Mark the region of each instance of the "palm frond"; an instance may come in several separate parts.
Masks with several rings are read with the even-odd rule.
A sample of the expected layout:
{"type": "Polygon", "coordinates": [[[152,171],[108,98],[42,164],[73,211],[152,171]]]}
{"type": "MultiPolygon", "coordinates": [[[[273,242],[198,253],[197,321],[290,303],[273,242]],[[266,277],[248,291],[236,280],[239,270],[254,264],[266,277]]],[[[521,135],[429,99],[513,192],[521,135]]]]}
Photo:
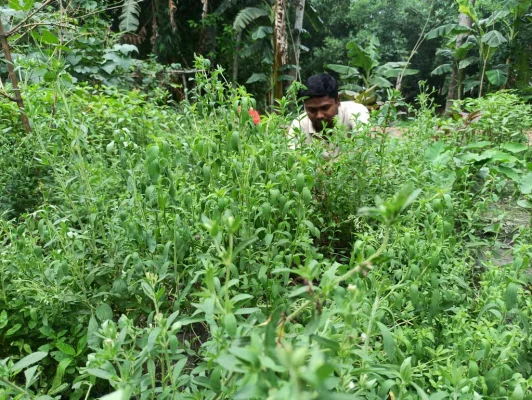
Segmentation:
{"type": "Polygon", "coordinates": [[[253,7],[247,7],[239,12],[235,19],[233,24],[233,28],[237,33],[242,31],[252,22],[258,18],[268,16],[269,12],[261,8],[253,7]]]}
{"type": "Polygon", "coordinates": [[[143,0],[124,0],[124,1],[119,19],[120,21],[119,28],[121,32],[134,32],[138,29],[139,23],[139,16],[140,8],[139,3],[143,0]]]}

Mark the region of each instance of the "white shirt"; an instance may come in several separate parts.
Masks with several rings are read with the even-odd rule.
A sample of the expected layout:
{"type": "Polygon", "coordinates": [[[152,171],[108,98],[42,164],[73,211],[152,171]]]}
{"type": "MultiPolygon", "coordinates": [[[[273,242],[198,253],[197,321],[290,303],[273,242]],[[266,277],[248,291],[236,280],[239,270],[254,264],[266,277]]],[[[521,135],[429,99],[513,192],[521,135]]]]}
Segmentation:
{"type": "MultiPolygon", "coordinates": [[[[364,105],[351,101],[344,101],[339,104],[337,118],[337,123],[345,125],[348,131],[351,131],[355,129],[359,123],[367,123],[370,117],[368,109],[364,105]]],[[[297,130],[305,134],[305,143],[311,143],[314,135],[317,133],[306,112],[294,119],[289,130],[290,148],[295,149],[297,141],[296,138],[297,130]]],[[[335,157],[338,153],[338,149],[332,149],[331,147],[332,152],[324,152],[324,157],[328,158],[335,157]]]]}
{"type": "MultiPolygon", "coordinates": [[[[364,105],[351,101],[344,101],[346,102],[341,102],[338,108],[337,121],[338,123],[346,126],[348,131],[354,130],[359,122],[366,123],[369,121],[369,111],[364,105]]],[[[299,128],[301,132],[306,134],[306,142],[309,143],[312,141],[312,137],[316,132],[315,128],[306,113],[303,113],[292,122],[289,131],[289,136],[294,138],[295,130],[299,128]]]]}

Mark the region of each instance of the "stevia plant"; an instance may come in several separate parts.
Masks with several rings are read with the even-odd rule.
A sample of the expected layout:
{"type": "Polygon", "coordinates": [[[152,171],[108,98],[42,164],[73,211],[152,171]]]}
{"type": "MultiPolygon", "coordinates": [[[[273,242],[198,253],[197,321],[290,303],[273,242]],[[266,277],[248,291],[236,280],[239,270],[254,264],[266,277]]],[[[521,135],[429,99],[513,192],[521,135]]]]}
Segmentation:
{"type": "Polygon", "coordinates": [[[443,125],[427,98],[422,98],[404,139],[370,135],[371,125],[349,135],[338,127],[331,137],[342,150],[336,162],[324,159],[320,142],[291,151],[285,132],[293,111],[301,108],[293,92],[280,101],[276,115],[263,113],[257,125],[248,111],[256,104],[243,88],[229,88],[220,68],[208,72],[200,58],[195,92],[178,109],[157,104],[138,92],[65,85],[28,89],[28,107],[34,126],[34,136],[12,154],[24,166],[23,154],[46,173],[37,177],[40,204],[0,220],[0,246],[0,339],[4,352],[0,372],[1,396],[19,398],[131,398],[220,399],[451,398],[527,398],[530,389],[529,370],[528,298],[529,228],[515,236],[514,260],[501,267],[489,259],[480,262],[477,251],[494,239],[483,230],[489,223],[484,214],[504,196],[511,197],[503,174],[460,160],[464,148],[443,135],[435,142],[433,133],[443,125]],[[61,111],[49,118],[52,105],[61,111]]]}

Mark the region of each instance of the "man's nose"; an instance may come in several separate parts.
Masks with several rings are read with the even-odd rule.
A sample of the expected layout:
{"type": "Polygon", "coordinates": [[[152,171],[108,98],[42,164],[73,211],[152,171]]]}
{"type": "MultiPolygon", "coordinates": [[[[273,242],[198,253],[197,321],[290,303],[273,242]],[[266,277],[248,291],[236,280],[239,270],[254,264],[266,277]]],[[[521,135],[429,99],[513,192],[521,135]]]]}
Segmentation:
{"type": "Polygon", "coordinates": [[[324,113],[320,111],[318,111],[317,115],[317,119],[320,120],[324,119],[324,113]]]}

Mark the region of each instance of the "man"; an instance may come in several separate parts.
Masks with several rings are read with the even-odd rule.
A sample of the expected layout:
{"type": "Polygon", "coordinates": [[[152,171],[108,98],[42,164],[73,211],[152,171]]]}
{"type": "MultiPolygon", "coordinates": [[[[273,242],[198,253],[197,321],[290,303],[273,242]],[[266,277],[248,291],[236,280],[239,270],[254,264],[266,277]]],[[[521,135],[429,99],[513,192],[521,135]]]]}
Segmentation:
{"type": "MultiPolygon", "coordinates": [[[[322,73],[309,77],[305,83],[306,89],[300,90],[298,96],[304,99],[305,113],[301,115],[292,122],[289,131],[289,137],[294,140],[298,131],[305,135],[305,142],[309,143],[316,138],[322,138],[321,135],[325,129],[334,127],[335,117],[338,123],[346,126],[348,131],[354,130],[359,122],[367,123],[369,119],[369,110],[363,105],[350,101],[340,102],[338,91],[338,84],[332,76],[322,73]]],[[[335,157],[338,154],[338,148],[333,151],[335,157]]],[[[328,158],[332,155],[328,153],[323,155],[328,158]]]]}

